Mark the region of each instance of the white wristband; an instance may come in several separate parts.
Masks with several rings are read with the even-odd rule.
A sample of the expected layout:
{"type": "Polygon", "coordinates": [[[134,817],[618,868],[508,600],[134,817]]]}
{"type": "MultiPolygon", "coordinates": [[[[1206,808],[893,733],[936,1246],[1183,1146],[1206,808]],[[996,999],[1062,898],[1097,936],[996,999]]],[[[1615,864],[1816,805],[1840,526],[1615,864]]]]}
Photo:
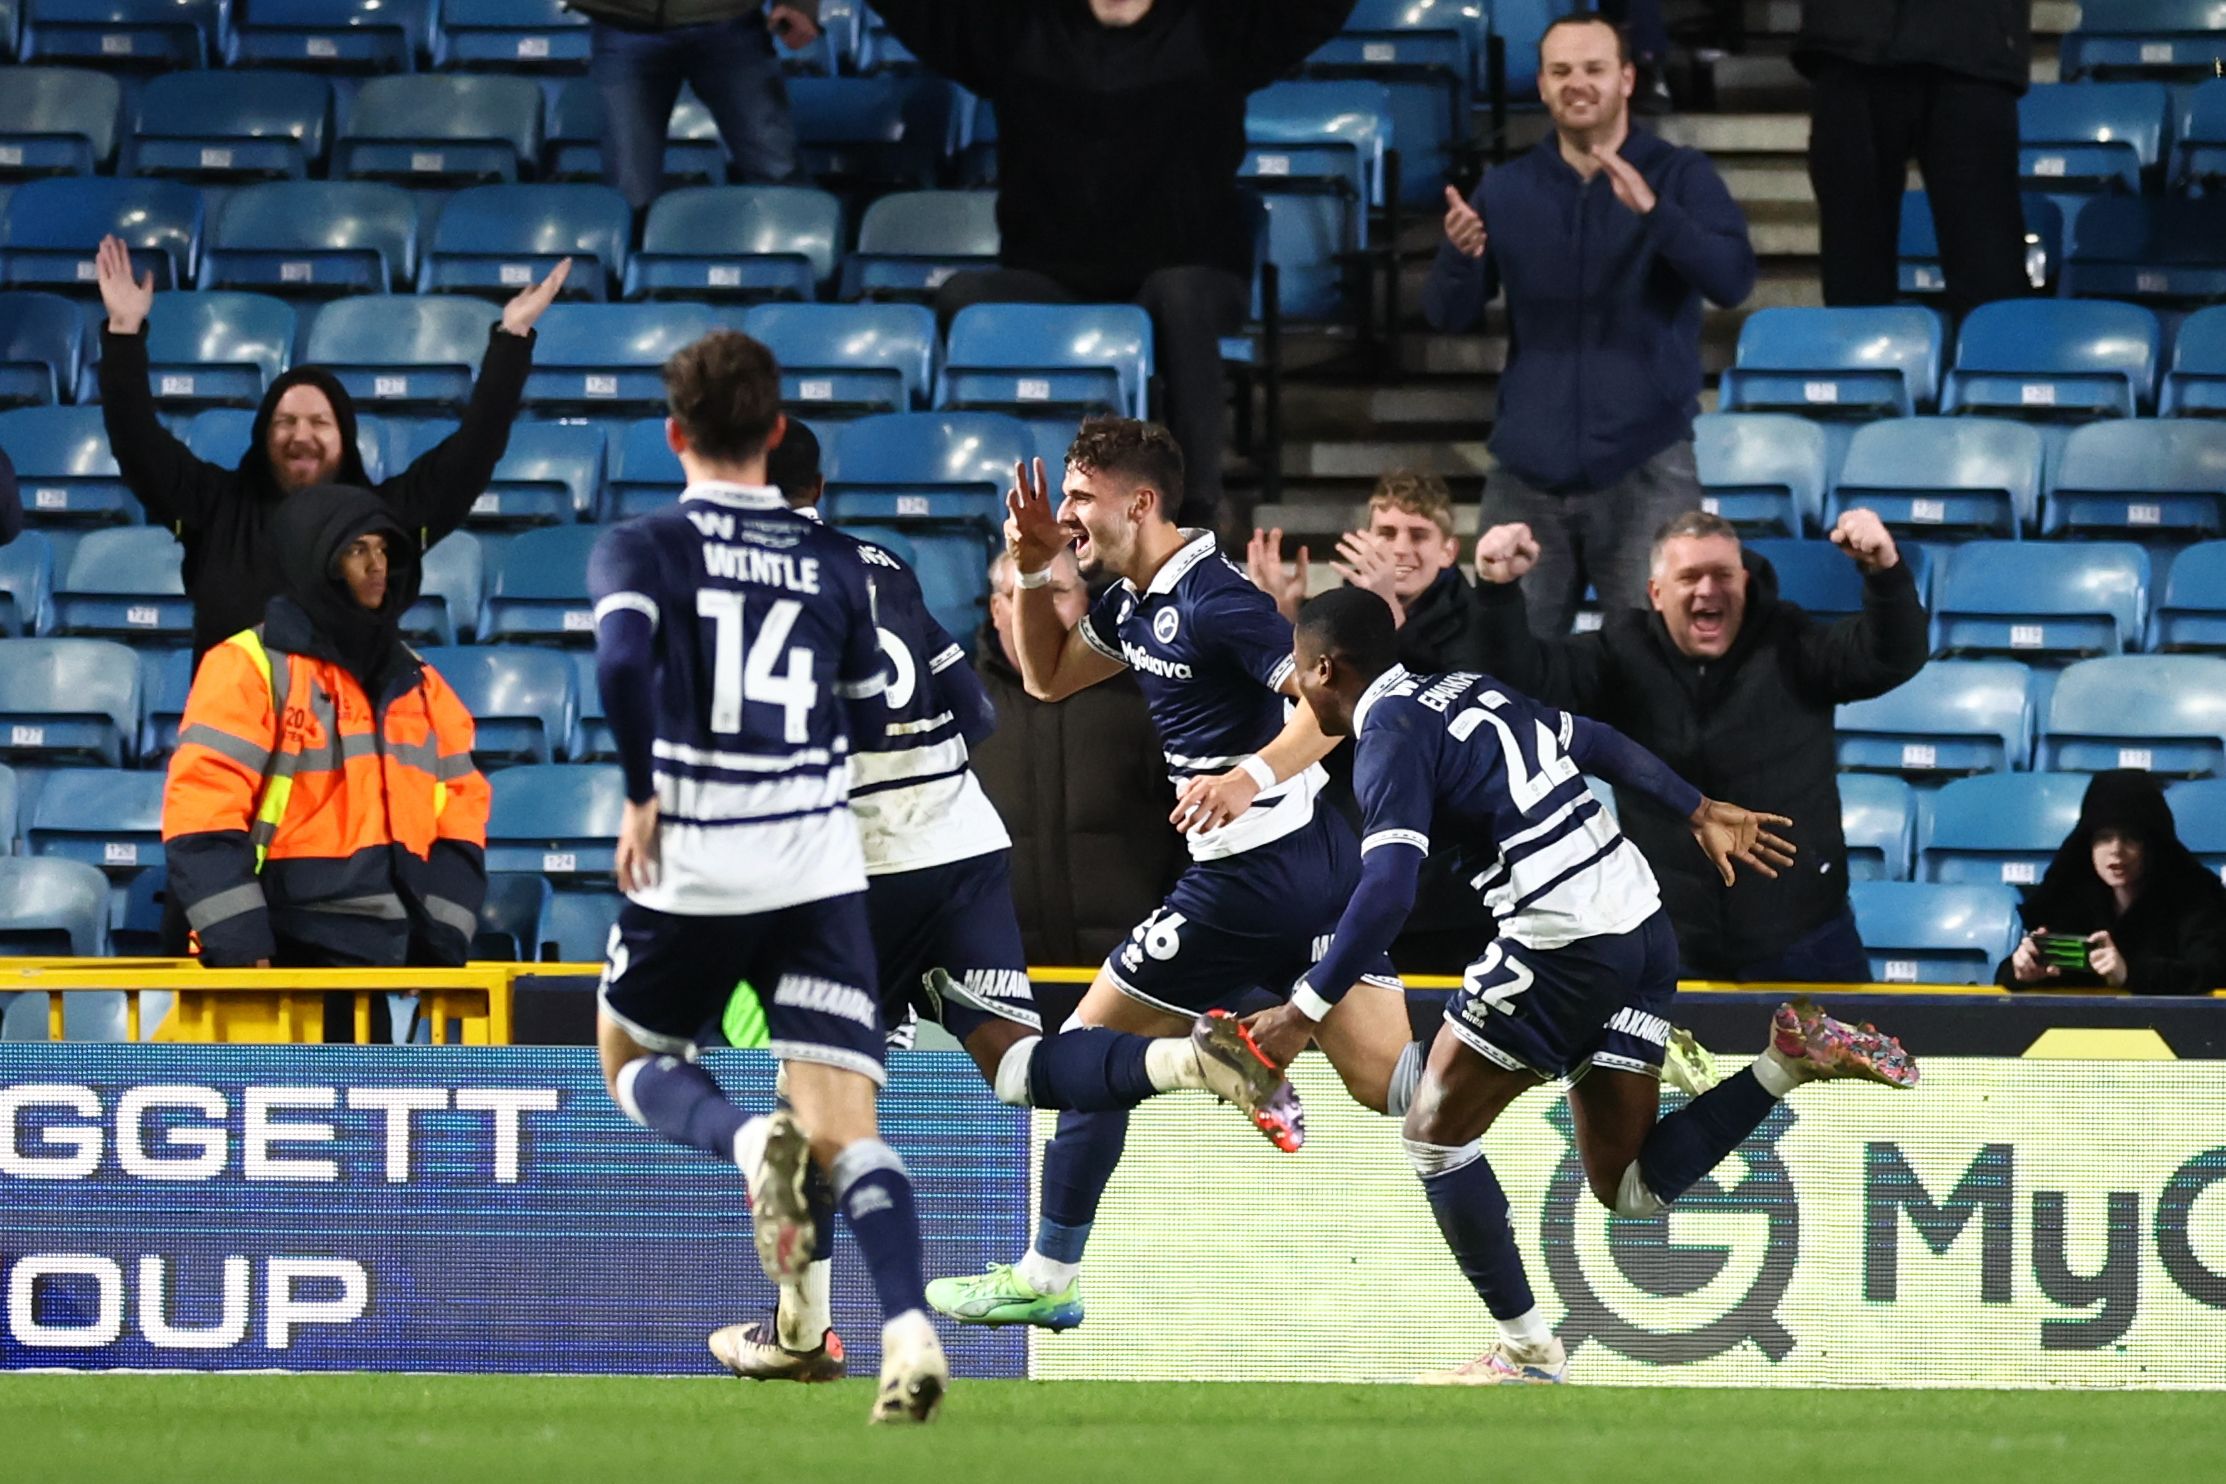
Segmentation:
{"type": "Polygon", "coordinates": [[[1047,567],[1033,572],[1016,568],[1015,586],[1022,589],[1034,589],[1048,586],[1052,580],[1051,569],[1047,567]]]}
{"type": "Polygon", "coordinates": [[[1240,770],[1253,779],[1261,790],[1273,788],[1278,781],[1273,768],[1257,753],[1244,758],[1239,765],[1240,770]]]}
{"type": "Polygon", "coordinates": [[[1317,1022],[1322,1021],[1334,1006],[1311,987],[1303,977],[1294,987],[1290,1002],[1311,1020],[1317,1022]]]}

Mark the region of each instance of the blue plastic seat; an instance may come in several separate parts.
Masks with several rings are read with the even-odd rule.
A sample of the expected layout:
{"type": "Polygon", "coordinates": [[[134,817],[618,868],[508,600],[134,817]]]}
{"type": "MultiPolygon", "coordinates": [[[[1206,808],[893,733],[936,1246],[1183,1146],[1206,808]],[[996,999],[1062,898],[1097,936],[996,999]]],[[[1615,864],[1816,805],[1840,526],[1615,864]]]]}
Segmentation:
{"type": "Polygon", "coordinates": [[[1923,880],[1943,883],[2024,886],[2036,883],[2075,824],[2089,779],[2075,773],[1988,774],[1953,781],[1926,802],[1918,843],[1918,876],[1923,880]]]}
{"type": "Polygon", "coordinates": [[[510,539],[491,563],[477,631],[478,643],[505,641],[593,644],[593,615],[587,587],[587,560],[601,529],[590,526],[552,526],[525,531],[510,539]]]}
{"type": "Polygon", "coordinates": [[[804,76],[836,76],[855,69],[861,27],[860,6],[855,0],[823,0],[818,9],[820,35],[801,49],[793,49],[776,37],[776,51],[786,73],[804,76]]]}
{"type": "Polygon", "coordinates": [[[615,893],[603,891],[558,891],[552,901],[548,919],[550,936],[545,941],[554,945],[553,962],[600,964],[604,961],[611,932],[624,899],[615,893]]]}
{"type": "Polygon", "coordinates": [[[519,763],[549,763],[557,757],[572,728],[576,706],[574,665],[567,656],[543,649],[484,645],[434,648],[420,652],[462,700],[476,727],[473,755],[484,769],[519,763]]]}
{"type": "Polygon", "coordinates": [[[197,180],[302,179],[325,162],[332,110],[332,86],[324,77],[276,71],[244,72],[210,70],[167,74],[151,79],[139,96],[131,144],[133,173],[197,180]]]}
{"type": "Polygon", "coordinates": [[[1917,808],[1913,790],[1902,779],[1859,773],[1839,779],[1842,829],[1846,844],[1848,880],[1908,880],[1917,808]]]}
{"type": "Polygon", "coordinates": [[[0,847],[0,859],[14,853],[17,844],[20,790],[19,781],[14,769],[0,763],[0,847]]]}
{"type": "Polygon", "coordinates": [[[1816,526],[1821,516],[1826,463],[1825,430],[1805,418],[1779,414],[1709,413],[1694,420],[1694,444],[1705,509],[1728,520],[1745,535],[1762,534],[1797,536],[1816,526]]]}
{"type": "Polygon", "coordinates": [[[570,299],[604,300],[621,281],[632,223],[624,198],[608,187],[586,184],[508,184],[470,187],[455,194],[442,209],[426,259],[421,287],[427,291],[463,291],[507,298],[545,276],[567,255],[574,261],[562,293],[570,299]]]}
{"type": "Polygon", "coordinates": [[[537,958],[540,945],[548,933],[548,914],[553,891],[547,878],[536,871],[490,873],[469,955],[474,961],[529,962],[537,958]]]}
{"type": "Polygon", "coordinates": [[[520,77],[427,74],[372,78],[362,85],[334,144],[334,175],[431,185],[515,181],[539,163],[542,134],[542,92],[532,80],[520,77]]]}
{"type": "Polygon", "coordinates": [[[2226,183],[2226,78],[2215,77],[2194,87],[2185,116],[2185,127],[2178,131],[2172,154],[2172,179],[2178,186],[2212,190],[2226,183]]]}
{"type": "Polygon", "coordinates": [[[251,185],[229,195],[216,222],[200,281],[202,287],[263,288],[298,295],[381,293],[413,283],[418,271],[418,210],[410,193],[398,187],[374,182],[286,181],[251,185]]]}
{"type": "Polygon", "coordinates": [[[7,545],[0,545],[0,637],[27,637],[47,633],[51,626],[51,598],[54,574],[54,556],[50,542],[43,531],[27,530],[7,545]]]}
{"type": "MultiPolygon", "coordinates": [[[[1931,296],[1943,293],[1946,285],[1935,224],[1926,191],[1912,190],[1904,192],[1897,243],[1899,289],[1906,296],[1931,296]]],[[[2028,192],[2020,194],[2028,279],[2035,290],[2046,290],[2056,282],[2064,258],[2064,226],[2062,209],[2054,200],[2040,193],[2028,192]]]]}
{"type": "Polygon", "coordinates": [[[2139,192],[2145,172],[2154,172],[2160,163],[2170,104],[2169,94],[2161,84],[2145,82],[2091,83],[2032,85],[2019,101],[2020,171],[2027,188],[2053,191],[2111,189],[2139,192]]]}
{"type": "MultiPolygon", "coordinates": [[[[1283,322],[1313,325],[1340,324],[1355,321],[1361,312],[1361,277],[1353,260],[1363,245],[1352,235],[1349,217],[1342,204],[1330,196],[1264,192],[1260,199],[1265,221],[1265,258],[1276,266],[1277,306],[1283,322]]],[[[1262,316],[1261,302],[1256,289],[1253,310],[1255,320],[1262,316]]]]}
{"type": "Polygon", "coordinates": [[[192,280],[201,248],[204,221],[202,196],[196,189],[173,181],[82,177],[56,177],[26,182],[9,194],[5,216],[6,247],[0,250],[0,279],[10,286],[76,289],[93,281],[93,257],[103,236],[118,235],[130,249],[135,274],[153,273],[157,290],[173,288],[192,280]]]}
{"type": "Polygon", "coordinates": [[[486,855],[489,871],[539,872],[559,886],[610,877],[624,794],[623,778],[618,767],[547,764],[502,769],[489,778],[492,795],[486,855]]]}
{"type": "MultiPolygon", "coordinates": [[[[591,77],[568,80],[558,91],[548,115],[546,133],[547,162],[543,177],[550,180],[597,182],[603,179],[601,145],[604,132],[604,115],[600,93],[591,77]]],[[[727,160],[715,121],[691,88],[683,87],[668,125],[663,172],[668,182],[723,183],[727,178],[727,160]]]]}
{"type": "Polygon", "coordinates": [[[2220,50],[2217,33],[2226,30],[2226,5],[2219,0],[2083,0],[2078,25],[2061,41],[2061,70],[2064,77],[2148,75],[2177,78],[2211,75],[2220,50]]]}
{"type": "Polygon", "coordinates": [[[1987,984],[1993,981],[1996,965],[2011,952],[2017,932],[2017,895],[2010,888],[1997,885],[1947,885],[1919,882],[1865,881],[1851,884],[1850,896],[1875,981],[1885,983],[1987,984]]]}
{"type": "Polygon", "coordinates": [[[2226,779],[2213,778],[2176,783],[2167,789],[2167,796],[2182,843],[2204,863],[2218,873],[2222,881],[2226,881],[2226,779]]]}
{"type": "Polygon", "coordinates": [[[924,305],[900,303],[859,304],[770,304],[751,307],[743,321],[743,330],[765,344],[780,364],[783,399],[806,408],[814,418],[870,411],[904,411],[925,403],[933,387],[938,341],[934,316],[924,305]]]}
{"type": "MultiPolygon", "coordinates": [[[[255,413],[243,408],[214,408],[196,415],[186,426],[183,438],[190,452],[201,459],[228,468],[236,467],[248,449],[255,413]]],[[[379,416],[359,413],[357,420],[358,450],[367,478],[375,484],[383,480],[391,469],[397,471],[403,466],[399,441],[379,416]]]]}
{"type": "Polygon", "coordinates": [[[178,411],[213,405],[258,406],[269,383],[290,366],[296,338],[298,316],[285,301],[261,294],[226,291],[169,293],[158,298],[146,324],[150,390],[164,410],[178,411]]]}
{"type": "Polygon", "coordinates": [[[23,507],[32,521],[44,524],[137,523],[142,510],[125,488],[106,435],[100,409],[95,406],[24,407],[0,413],[0,444],[15,465],[23,507]]]}
{"type": "Polygon", "coordinates": [[[661,195],[649,209],[642,247],[628,259],[624,296],[630,299],[678,297],[709,300],[784,298],[811,300],[832,278],[843,241],[842,205],[825,191],[793,186],[688,187],[661,195]]]}
{"type": "Polygon", "coordinates": [[[22,834],[27,855],[74,860],[101,870],[113,883],[121,883],[163,860],[162,817],[166,777],[161,771],[79,767],[53,770],[43,779],[22,834]]]}
{"type": "Polygon", "coordinates": [[[2202,651],[2226,654],[2226,540],[2199,543],[2184,550],[2173,560],[2151,618],[2147,648],[2153,651],[2202,651]]]}
{"type": "Polygon", "coordinates": [[[0,177],[15,178],[51,174],[90,174],[113,163],[120,131],[121,86],[114,76],[82,68],[42,67],[0,67],[0,177]]]}
{"type": "Polygon", "coordinates": [[[461,409],[467,402],[499,310],[484,301],[462,297],[364,294],[323,305],[311,322],[303,359],[330,369],[360,406],[398,410],[461,409]]]}
{"type": "Polygon", "coordinates": [[[2226,304],[2199,310],[2183,322],[2175,339],[2171,364],[2165,375],[2159,410],[2167,417],[2226,417],[2226,304]]]}
{"type": "Polygon", "coordinates": [[[2226,525],[2226,423],[2178,419],[2128,420],[2094,423],[2070,431],[2058,458],[2041,525],[2044,534],[2166,535],[2175,539],[2218,535],[2226,525]]]}
{"type": "Polygon", "coordinates": [[[1932,661],[1909,681],[1880,697],[1840,705],[1836,710],[1837,756],[1840,769],[1893,773],[1922,780],[2024,768],[2030,758],[2034,723],[2029,671],[2013,661],[1932,661]]]}
{"type": "Polygon", "coordinates": [[[666,440],[665,419],[652,416],[629,423],[613,448],[613,464],[602,519],[627,520],[675,502],[685,486],[685,474],[666,440]]]}
{"type": "Polygon", "coordinates": [[[2039,764],[2044,768],[2083,772],[2130,767],[2180,777],[2226,776],[2226,659],[2202,654],[2116,656],[2072,665],[2065,670],[2050,698],[2039,741],[2039,764]]]}
{"type": "Polygon", "coordinates": [[[921,75],[885,76],[861,77],[798,77],[788,80],[791,115],[797,133],[801,173],[836,188],[923,188],[935,182],[953,140],[956,88],[941,78],[921,75]]]}
{"type": "MultiPolygon", "coordinates": [[[[1825,539],[1757,538],[1744,543],[1747,549],[1772,563],[1781,596],[1813,615],[1830,621],[1862,612],[1865,589],[1861,573],[1846,553],[1825,539]]],[[[1899,547],[1901,559],[1910,563],[1920,594],[1930,591],[1930,559],[1924,547],[1906,542],[1899,547]]]]}
{"type": "Polygon", "coordinates": [[[183,549],[167,526],[136,526],[90,532],[77,547],[66,572],[59,577],[54,598],[56,632],[83,636],[174,641],[191,637],[193,606],[185,595],[182,574],[183,549]]]}
{"type": "Polygon", "coordinates": [[[1368,239],[1368,209],[1386,204],[1384,166],[1392,115],[1391,95],[1381,83],[1363,81],[1275,83],[1249,96],[1245,114],[1246,156],[1239,176],[1266,195],[1289,191],[1330,193],[1346,204],[1354,245],[1365,246],[1368,239]]]}
{"type": "Polygon", "coordinates": [[[2087,203],[2076,217],[2068,260],[2069,291],[2082,297],[2183,304],[2217,300],[2226,294],[2226,201],[2213,196],[2198,199],[2107,197],[2087,203]]]}
{"type": "Polygon", "coordinates": [[[2150,565],[2143,548],[2126,543],[2094,542],[2074,545],[1976,540],[1955,549],[1949,558],[1934,623],[1935,653],[2063,659],[2117,654],[2139,640],[2146,618],[2150,565]]]}
{"type": "Polygon", "coordinates": [[[2030,299],[1983,304],[1968,316],[1959,331],[1956,364],[1947,374],[1941,410],[1951,412],[1994,410],[2031,416],[2134,416],[2153,407],[2160,334],[2155,314],[2143,307],[2106,301],[2030,299]]]}
{"type": "Polygon", "coordinates": [[[2019,421],[1988,418],[1912,417],[1871,422],[1855,430],[1825,513],[1827,527],[1849,508],[1873,510],[1892,530],[1905,535],[1983,535],[2014,537],[2032,526],[2037,508],[2043,460],[2043,440],[2037,428],[2019,421]]]}
{"type": "Polygon", "coordinates": [[[1001,240],[995,214],[996,194],[991,191],[917,191],[886,194],[868,206],[860,223],[857,247],[842,263],[843,298],[931,298],[954,273],[996,267],[1001,240]]]}
{"type": "Polygon", "coordinates": [[[477,527],[507,528],[567,523],[588,517],[602,501],[606,440],[603,428],[587,424],[523,421],[513,426],[507,450],[495,470],[484,493],[475,500],[468,522],[477,527]]]}
{"type": "Polygon", "coordinates": [[[24,12],[20,55],[27,61],[79,61],[105,68],[203,68],[216,58],[225,11],[224,0],[28,0],[24,12]]]}
{"type": "Polygon", "coordinates": [[[615,738],[609,726],[601,695],[594,651],[574,650],[569,653],[576,670],[576,695],[578,699],[573,730],[565,749],[567,761],[575,762],[613,762],[618,760],[615,738]]]}
{"type": "Polygon", "coordinates": [[[481,603],[483,584],[483,551],[478,537],[467,531],[454,531],[437,543],[424,556],[419,597],[403,617],[402,634],[415,642],[449,645],[473,631],[481,603]]]}
{"type": "Polygon", "coordinates": [[[1933,311],[1913,305],[1870,308],[1765,308],[1749,316],[1741,328],[1734,364],[1720,378],[1719,404],[1724,411],[1797,411],[1811,414],[1908,415],[1931,408],[1937,396],[1943,350],[1942,323],[1933,311]]]}
{"type": "Polygon", "coordinates": [[[137,660],[127,647],[109,641],[71,638],[0,639],[0,760],[20,766],[92,761],[118,767],[126,760],[137,732],[140,704],[137,660]]]}
{"type": "Polygon", "coordinates": [[[871,76],[894,73],[912,73],[921,70],[919,60],[890,30],[879,15],[869,9],[860,19],[854,59],[856,73],[871,76]]]}
{"type": "Polygon", "coordinates": [[[100,957],[108,954],[108,887],[100,871],[81,862],[66,859],[0,858],[0,952],[8,955],[100,957]]]}
{"type": "Polygon", "coordinates": [[[191,650],[185,647],[167,648],[139,647],[138,652],[141,676],[142,713],[135,758],[141,767],[157,764],[174,750],[193,675],[191,650]]]}
{"type": "Polygon", "coordinates": [[[1142,418],[1148,416],[1148,389],[1154,366],[1150,314],[1134,304],[1065,305],[987,302],[962,308],[951,322],[936,401],[942,407],[1055,417],[1068,421],[1099,412],[1142,418]]]}
{"type": "Polygon", "coordinates": [[[1472,0],[1359,0],[1339,34],[1317,49],[1305,64],[1306,76],[1323,79],[1362,79],[1382,84],[1389,97],[1392,141],[1401,157],[1401,204],[1424,207],[1439,199],[1443,181],[1455,173],[1454,146],[1468,135],[1471,79],[1476,75],[1479,34],[1472,0]]]}
{"type": "Polygon", "coordinates": [[[355,71],[412,71],[428,44],[433,0],[253,0],[235,21],[234,45],[237,61],[252,65],[276,65],[355,71]]]}
{"type": "Polygon", "coordinates": [[[79,306],[57,294],[23,291],[0,293],[0,407],[57,404],[75,387],[85,356],[86,316],[79,306]]]}
{"type": "Polygon", "coordinates": [[[577,68],[589,61],[589,17],[557,0],[443,0],[433,33],[432,54],[435,67],[480,69],[497,66],[524,69],[577,68]]]}
{"type": "Polygon", "coordinates": [[[662,368],[671,355],[722,325],[713,310],[699,304],[558,304],[551,307],[539,322],[533,369],[526,382],[525,403],[540,413],[582,412],[597,416],[639,414],[665,407],[662,368]]]}

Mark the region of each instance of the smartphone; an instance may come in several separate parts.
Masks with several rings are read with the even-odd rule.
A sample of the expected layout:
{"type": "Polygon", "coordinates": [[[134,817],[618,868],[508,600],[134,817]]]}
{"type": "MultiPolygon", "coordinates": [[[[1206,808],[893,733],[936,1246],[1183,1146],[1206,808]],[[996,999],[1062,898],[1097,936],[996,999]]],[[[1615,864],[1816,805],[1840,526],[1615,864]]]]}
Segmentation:
{"type": "Polygon", "coordinates": [[[2076,935],[2038,934],[2033,940],[2044,964],[2061,970],[2090,971],[2089,945],[2084,937],[2076,935]]]}

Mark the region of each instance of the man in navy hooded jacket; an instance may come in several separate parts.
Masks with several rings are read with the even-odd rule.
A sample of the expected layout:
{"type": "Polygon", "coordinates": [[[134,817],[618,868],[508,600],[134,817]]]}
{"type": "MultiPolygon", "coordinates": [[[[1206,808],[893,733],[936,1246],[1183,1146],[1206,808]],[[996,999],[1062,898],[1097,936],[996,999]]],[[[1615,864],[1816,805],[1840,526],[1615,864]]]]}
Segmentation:
{"type": "Polygon", "coordinates": [[[1554,22],[1540,40],[1540,89],[1555,131],[1530,152],[1490,172],[1466,202],[1449,186],[1445,236],[1424,293],[1424,312],[1434,329],[1457,333],[1475,327],[1496,291],[1507,292],[1508,348],[1491,444],[1497,465],[1487,479],[1479,525],[1528,524],[1542,551],[1523,588],[1535,633],[1564,632],[1589,580],[1606,608],[1643,608],[1651,538],[1666,520],[1701,503],[1691,432],[1702,380],[1699,344],[1703,298],[1732,307],[1750,293],[1758,270],[1743,216],[1705,155],[1630,128],[1627,104],[1636,79],[1622,33],[1596,15],[1580,13],[1554,22]]]}

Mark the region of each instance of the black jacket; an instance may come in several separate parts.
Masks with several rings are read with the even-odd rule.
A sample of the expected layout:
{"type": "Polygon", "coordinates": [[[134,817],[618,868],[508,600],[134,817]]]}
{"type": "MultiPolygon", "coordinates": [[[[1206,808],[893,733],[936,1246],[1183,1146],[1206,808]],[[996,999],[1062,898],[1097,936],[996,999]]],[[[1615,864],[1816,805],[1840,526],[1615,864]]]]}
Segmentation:
{"type": "Polygon", "coordinates": [[[1013,840],[1013,891],[1027,957],[1030,964],[1096,966],[1156,907],[1188,856],[1167,815],[1174,801],[1143,695],[1130,676],[1117,676],[1055,704],[1030,698],[991,630],[985,628],[978,641],[974,666],[999,715],[996,732],[971,753],[972,765],[1013,840]]]}
{"type": "Polygon", "coordinates": [[[1614,612],[1599,632],[1540,642],[1529,630],[1516,586],[1480,583],[1476,593],[1487,622],[1488,672],[1544,702],[1605,721],[1651,750],[1708,796],[1790,817],[1800,863],[1774,880],[1746,875],[1728,890],[1691,839],[1686,822],[1649,802],[1618,791],[1621,828],[1641,849],[1659,880],[1688,971],[1704,977],[1729,975],[1738,966],[1774,956],[1842,910],[1846,895],[1846,866],[1834,738],[1834,706],[1884,693],[1914,676],[1928,657],[1927,616],[1906,561],[1866,579],[1864,612],[1828,625],[1779,597],[1771,564],[1749,551],[1749,600],[1740,633],[1724,659],[1703,665],[1676,650],[1660,617],[1649,609],[1614,612]]]}
{"type": "Polygon", "coordinates": [[[1396,637],[1399,662],[1411,672],[1419,674],[1486,670],[1491,628],[1474,592],[1472,580],[1459,565],[1445,569],[1409,607],[1396,637]]]}
{"type": "MultiPolygon", "coordinates": [[[[266,603],[280,591],[277,556],[269,547],[269,525],[281,498],[264,446],[271,411],[284,391],[306,382],[322,389],[335,407],[343,451],[334,484],[369,486],[356,446],[356,412],[350,397],[330,375],[315,367],[297,367],[274,381],[258,411],[248,449],[237,469],[220,468],[196,457],[160,423],[150,391],[145,333],[121,336],[103,328],[99,376],[104,424],[124,482],[152,523],[172,526],[185,546],[185,585],[194,603],[193,658],[263,619],[266,603]]],[[[460,526],[499,463],[519,408],[534,337],[510,335],[494,327],[478,380],[458,431],[373,488],[423,550],[460,526]]]]}
{"type": "Polygon", "coordinates": [[[1807,76],[1835,61],[1872,66],[1925,65],[2024,91],[2030,83],[2032,41],[2030,0],[1802,0],[1802,24],[1792,53],[1796,66],[1807,76]]]}
{"type": "Polygon", "coordinates": [[[1042,272],[1087,298],[1132,299],[1145,276],[1163,267],[1207,264],[1250,278],[1253,251],[1235,180],[1245,154],[1244,119],[1247,95],[1290,72],[1341,27],[1355,0],[1159,0],[1137,25],[1113,29],[1097,23],[1086,0],[868,0],[895,36],[927,65],[996,105],[1000,191],[997,212],[1005,265],[1042,272]]]}

